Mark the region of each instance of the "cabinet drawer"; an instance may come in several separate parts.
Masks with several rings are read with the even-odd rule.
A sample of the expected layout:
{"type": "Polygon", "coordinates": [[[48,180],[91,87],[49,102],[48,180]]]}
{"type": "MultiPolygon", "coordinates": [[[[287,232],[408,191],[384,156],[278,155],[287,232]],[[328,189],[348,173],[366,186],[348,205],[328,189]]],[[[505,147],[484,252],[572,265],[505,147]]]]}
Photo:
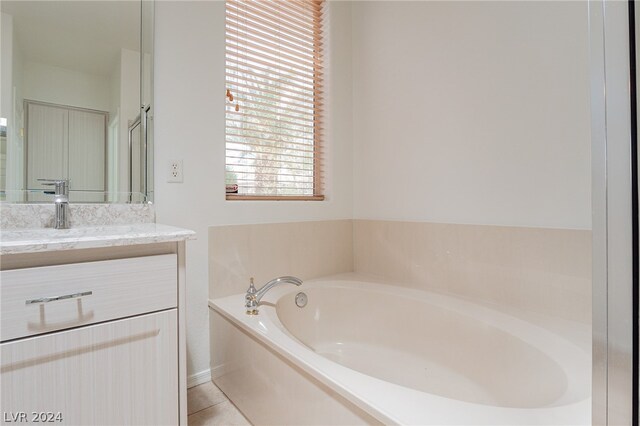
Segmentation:
{"type": "Polygon", "coordinates": [[[53,331],[170,308],[177,307],[177,258],[175,254],[153,256],[13,270],[0,272],[0,340],[4,341],[21,337],[53,331]]]}

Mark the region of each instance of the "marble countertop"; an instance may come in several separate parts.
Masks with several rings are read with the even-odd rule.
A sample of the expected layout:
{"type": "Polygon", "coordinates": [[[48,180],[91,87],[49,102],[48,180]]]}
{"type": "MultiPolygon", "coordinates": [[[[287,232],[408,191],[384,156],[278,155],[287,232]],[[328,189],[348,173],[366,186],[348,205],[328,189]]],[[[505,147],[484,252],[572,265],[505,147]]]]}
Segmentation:
{"type": "Polygon", "coordinates": [[[107,247],[168,242],[195,239],[195,231],[154,223],[139,223],[141,224],[77,227],[64,230],[58,230],[51,228],[0,230],[0,255],[43,252],[61,250],[107,247]]]}

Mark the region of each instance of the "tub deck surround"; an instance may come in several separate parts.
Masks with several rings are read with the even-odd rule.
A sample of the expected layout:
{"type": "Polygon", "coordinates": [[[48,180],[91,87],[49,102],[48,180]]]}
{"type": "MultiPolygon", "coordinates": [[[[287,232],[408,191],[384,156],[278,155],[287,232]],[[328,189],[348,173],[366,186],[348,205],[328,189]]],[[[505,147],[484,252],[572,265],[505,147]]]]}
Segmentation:
{"type": "Polygon", "coordinates": [[[154,223],[138,223],[140,224],[94,226],[79,227],[62,230],[58,230],[51,228],[45,228],[2,230],[0,234],[0,255],[20,254],[79,249],[112,247],[184,241],[195,238],[195,231],[154,223]]]}
{"type": "Polygon", "coordinates": [[[336,220],[239,225],[215,226],[209,227],[209,298],[213,299],[232,295],[245,291],[249,284],[249,278],[253,276],[257,287],[277,276],[292,275],[304,280],[353,271],[353,233],[352,220],[336,220]]]}
{"type": "MultiPolygon", "coordinates": [[[[209,306],[216,312],[215,320],[227,322],[279,355],[360,409],[386,424],[528,424],[533,425],[590,424],[590,348],[588,340],[584,339],[586,325],[548,318],[544,327],[488,307],[446,295],[367,282],[331,278],[305,282],[301,288],[275,288],[264,297],[258,317],[244,314],[244,294],[209,300],[209,306]],[[310,301],[306,308],[299,309],[292,300],[299,291],[307,292],[310,301]],[[559,335],[573,328],[580,334],[573,342],[559,335]],[[458,346],[452,349],[445,344],[448,338],[458,346]],[[557,321],[557,333],[551,331],[557,321]]],[[[213,371],[228,386],[234,386],[226,369],[238,369],[238,365],[223,365],[234,359],[213,359],[223,364],[213,371]]]]}
{"type": "Polygon", "coordinates": [[[541,314],[591,324],[591,230],[538,228],[515,226],[475,225],[357,219],[353,221],[354,271],[392,280],[404,287],[450,293],[468,299],[537,312],[541,314]]]}

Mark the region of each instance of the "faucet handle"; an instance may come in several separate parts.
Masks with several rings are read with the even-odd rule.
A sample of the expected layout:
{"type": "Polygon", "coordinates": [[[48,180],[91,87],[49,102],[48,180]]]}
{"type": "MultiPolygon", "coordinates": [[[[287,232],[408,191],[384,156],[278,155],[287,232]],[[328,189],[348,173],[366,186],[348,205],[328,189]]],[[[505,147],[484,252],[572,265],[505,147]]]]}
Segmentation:
{"type": "Polygon", "coordinates": [[[250,279],[250,285],[247,291],[247,294],[253,294],[257,293],[257,289],[255,287],[254,283],[254,279],[252,276],[250,279]]]}
{"type": "Polygon", "coordinates": [[[257,310],[258,302],[256,295],[257,291],[254,284],[254,279],[252,276],[250,279],[250,285],[246,293],[245,298],[245,307],[247,315],[258,315],[258,308],[257,310]]]}
{"type": "Polygon", "coordinates": [[[55,192],[45,191],[45,193],[53,195],[63,195],[68,196],[69,188],[69,179],[37,179],[38,181],[43,182],[42,185],[47,186],[55,186],[55,192]]]}

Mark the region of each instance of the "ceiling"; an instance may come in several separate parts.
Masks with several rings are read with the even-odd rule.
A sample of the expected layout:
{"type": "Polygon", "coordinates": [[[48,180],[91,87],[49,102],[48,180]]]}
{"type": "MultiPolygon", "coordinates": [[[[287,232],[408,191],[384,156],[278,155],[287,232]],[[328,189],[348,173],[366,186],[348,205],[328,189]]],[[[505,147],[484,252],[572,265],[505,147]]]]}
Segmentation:
{"type": "Polygon", "coordinates": [[[1,12],[13,15],[14,36],[25,60],[106,76],[111,73],[121,48],[139,51],[141,1],[32,1],[28,0],[14,1],[1,0],[1,12]]]}

